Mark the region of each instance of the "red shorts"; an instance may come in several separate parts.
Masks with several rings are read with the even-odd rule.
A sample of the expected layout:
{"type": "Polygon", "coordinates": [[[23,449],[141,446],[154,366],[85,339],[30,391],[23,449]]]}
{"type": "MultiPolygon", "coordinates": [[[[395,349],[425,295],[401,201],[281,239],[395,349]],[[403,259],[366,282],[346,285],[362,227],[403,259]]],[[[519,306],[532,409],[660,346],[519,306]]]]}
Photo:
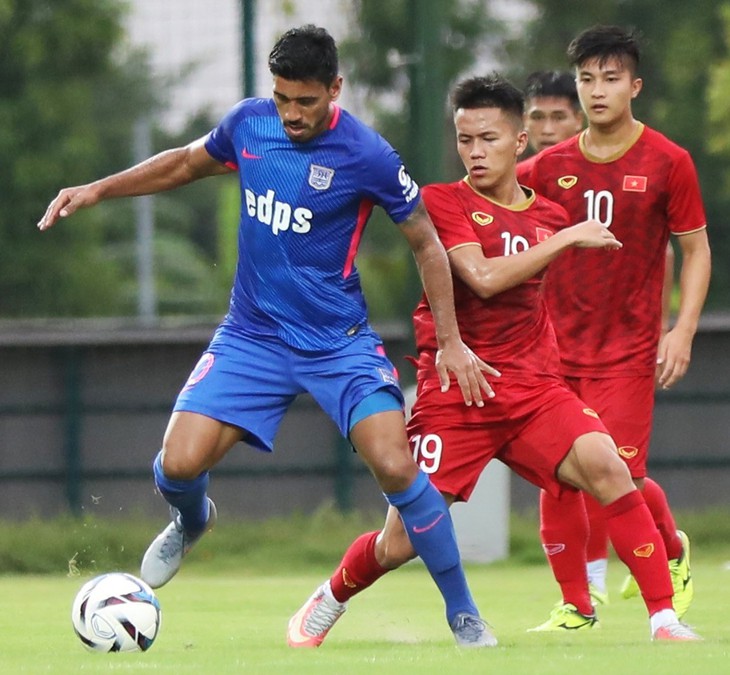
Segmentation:
{"type": "Polygon", "coordinates": [[[557,469],[578,437],[589,432],[608,432],[597,414],[586,406],[557,376],[519,373],[503,373],[502,377],[491,382],[496,394],[495,398],[486,400],[483,408],[465,406],[459,387],[453,384],[448,392],[442,393],[437,379],[428,379],[419,383],[418,396],[408,424],[408,435],[417,463],[440,491],[454,495],[457,501],[467,501],[483,469],[491,459],[496,457],[525,479],[557,496],[562,490],[571,488],[557,480],[557,469]]]}
{"type": "Polygon", "coordinates": [[[647,474],[646,470],[653,415],[655,387],[654,374],[632,377],[596,378],[567,377],[566,381],[579,397],[596,410],[615,441],[620,455],[627,465],[633,478],[644,478],[647,474]]]}

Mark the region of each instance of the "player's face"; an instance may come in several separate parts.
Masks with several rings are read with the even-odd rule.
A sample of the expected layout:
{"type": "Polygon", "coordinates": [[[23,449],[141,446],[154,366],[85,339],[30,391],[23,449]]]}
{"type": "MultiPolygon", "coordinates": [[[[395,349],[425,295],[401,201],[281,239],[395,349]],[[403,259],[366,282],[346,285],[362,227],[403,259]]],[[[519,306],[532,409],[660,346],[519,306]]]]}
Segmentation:
{"type": "Polygon", "coordinates": [[[457,140],[457,151],[467,171],[472,187],[486,196],[494,196],[499,189],[515,182],[515,167],[517,158],[525,149],[527,142],[527,133],[499,108],[458,109],[454,117],[457,140]]]}
{"type": "Polygon", "coordinates": [[[613,58],[600,65],[599,59],[592,59],[578,67],[576,73],[576,85],[579,98],[590,125],[607,128],[619,125],[632,118],[631,101],[641,92],[642,80],[634,76],[633,71],[619,59],[613,58]]]}
{"type": "Polygon", "coordinates": [[[342,83],[342,78],[338,76],[329,86],[315,80],[287,80],[280,77],[274,77],[273,88],[273,98],[286,133],[291,140],[298,143],[303,143],[311,140],[327,129],[333,114],[331,105],[340,95],[342,83]]]}
{"type": "Polygon", "coordinates": [[[525,118],[525,127],[527,131],[530,146],[536,152],[556,144],[577,134],[583,127],[583,115],[581,111],[575,109],[567,97],[542,96],[529,98],[525,118]]]}

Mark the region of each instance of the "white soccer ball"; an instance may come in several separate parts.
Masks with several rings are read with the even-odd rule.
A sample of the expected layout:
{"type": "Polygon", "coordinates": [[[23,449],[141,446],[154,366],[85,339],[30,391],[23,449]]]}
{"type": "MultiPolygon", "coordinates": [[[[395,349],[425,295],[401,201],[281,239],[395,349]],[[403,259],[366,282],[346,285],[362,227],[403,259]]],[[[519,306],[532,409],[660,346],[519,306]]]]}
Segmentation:
{"type": "Polygon", "coordinates": [[[151,647],[158,633],[161,620],[160,603],[153,591],[144,581],[128,573],[108,573],[96,577],[85,584],[79,591],[73,603],[71,618],[75,632],[85,646],[90,650],[105,652],[122,652],[145,651],[151,647]]]}

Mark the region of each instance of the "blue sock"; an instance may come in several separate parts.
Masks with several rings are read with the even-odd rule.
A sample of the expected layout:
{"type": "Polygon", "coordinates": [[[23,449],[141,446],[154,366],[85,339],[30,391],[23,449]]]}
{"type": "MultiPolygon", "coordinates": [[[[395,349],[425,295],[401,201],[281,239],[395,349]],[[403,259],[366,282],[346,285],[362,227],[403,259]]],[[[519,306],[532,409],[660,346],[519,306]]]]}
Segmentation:
{"type": "Polygon", "coordinates": [[[162,451],[156,457],[153,464],[153,472],[157,488],[168,503],[179,510],[182,523],[185,530],[191,536],[203,531],[207,522],[209,513],[209,505],[206,493],[209,481],[209,475],[207,471],[202,473],[195,480],[173,480],[166,477],[162,468],[161,459],[162,451]]]}
{"type": "Polygon", "coordinates": [[[419,472],[418,477],[406,490],[396,493],[385,494],[386,500],[398,510],[408,536],[416,552],[422,559],[439,589],[445,601],[447,619],[450,625],[458,612],[467,612],[478,615],[478,611],[468,588],[457,545],[455,533],[447,505],[442,496],[430,481],[425,473],[419,472]]]}

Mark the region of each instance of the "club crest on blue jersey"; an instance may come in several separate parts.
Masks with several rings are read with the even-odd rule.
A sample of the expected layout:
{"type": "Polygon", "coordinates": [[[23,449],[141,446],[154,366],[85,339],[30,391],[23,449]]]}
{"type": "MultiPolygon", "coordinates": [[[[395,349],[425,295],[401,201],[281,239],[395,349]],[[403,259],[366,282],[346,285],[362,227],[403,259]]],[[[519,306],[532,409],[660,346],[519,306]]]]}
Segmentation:
{"type": "Polygon", "coordinates": [[[311,163],[308,184],[316,190],[326,190],[330,188],[335,171],[334,169],[329,168],[318,165],[312,164],[311,163]]]}

